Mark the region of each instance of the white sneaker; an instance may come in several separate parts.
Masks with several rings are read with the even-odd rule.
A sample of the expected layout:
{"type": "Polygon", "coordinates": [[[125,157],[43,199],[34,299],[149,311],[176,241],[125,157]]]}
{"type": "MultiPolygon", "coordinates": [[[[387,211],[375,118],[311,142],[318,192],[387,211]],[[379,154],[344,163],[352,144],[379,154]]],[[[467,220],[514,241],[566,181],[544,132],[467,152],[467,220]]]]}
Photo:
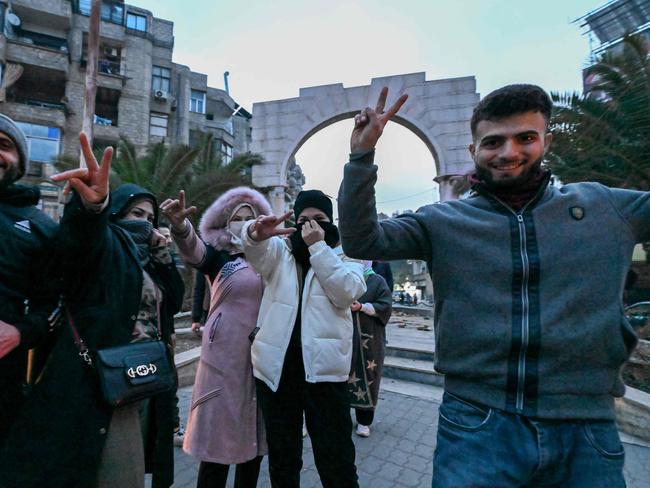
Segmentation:
{"type": "Polygon", "coordinates": [[[356,434],[361,437],[362,437],[366,438],[370,436],[370,431],[369,426],[365,426],[360,424],[357,424],[356,434]]]}
{"type": "Polygon", "coordinates": [[[181,447],[183,446],[185,430],[182,424],[180,425],[179,425],[178,429],[174,431],[173,438],[173,445],[177,447],[181,447]]]}

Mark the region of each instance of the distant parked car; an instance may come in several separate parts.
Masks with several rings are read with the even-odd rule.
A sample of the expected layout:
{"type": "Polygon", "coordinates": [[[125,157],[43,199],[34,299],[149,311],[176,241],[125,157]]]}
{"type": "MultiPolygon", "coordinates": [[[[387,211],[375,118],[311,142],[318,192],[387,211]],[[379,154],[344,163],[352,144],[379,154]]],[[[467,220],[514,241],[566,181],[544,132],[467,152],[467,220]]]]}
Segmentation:
{"type": "Polygon", "coordinates": [[[645,302],[640,302],[630,305],[625,308],[625,314],[628,320],[635,330],[638,332],[647,325],[650,326],[650,301],[643,301],[645,302]]]}

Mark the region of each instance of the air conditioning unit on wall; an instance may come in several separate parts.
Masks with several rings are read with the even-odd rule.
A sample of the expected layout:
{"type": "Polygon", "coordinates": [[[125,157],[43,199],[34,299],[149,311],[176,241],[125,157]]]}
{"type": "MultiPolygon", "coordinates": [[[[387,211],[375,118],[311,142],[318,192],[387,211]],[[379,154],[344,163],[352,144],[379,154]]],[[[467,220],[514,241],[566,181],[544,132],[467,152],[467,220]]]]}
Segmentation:
{"type": "Polygon", "coordinates": [[[164,101],[168,99],[169,95],[168,92],[160,90],[155,90],[153,94],[155,99],[160,101],[164,101]]]}

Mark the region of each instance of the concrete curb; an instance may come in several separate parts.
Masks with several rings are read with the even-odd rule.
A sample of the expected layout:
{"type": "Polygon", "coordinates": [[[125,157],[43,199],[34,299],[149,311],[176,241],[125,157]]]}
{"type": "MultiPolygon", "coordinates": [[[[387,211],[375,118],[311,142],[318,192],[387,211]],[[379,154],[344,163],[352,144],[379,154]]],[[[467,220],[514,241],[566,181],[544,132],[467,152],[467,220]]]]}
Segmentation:
{"type": "Polygon", "coordinates": [[[403,313],[407,315],[414,315],[424,317],[433,318],[433,307],[421,306],[420,305],[414,306],[401,305],[393,303],[393,311],[397,311],[403,313]]]}
{"type": "Polygon", "coordinates": [[[646,442],[650,442],[650,394],[644,392],[627,386],[625,396],[616,400],[616,407],[617,423],[620,430],[630,435],[640,439],[646,442]]]}
{"type": "Polygon", "coordinates": [[[195,377],[197,369],[201,350],[200,346],[194,348],[175,355],[174,359],[178,375],[179,384],[179,388],[192,385],[194,384],[195,377]]]}

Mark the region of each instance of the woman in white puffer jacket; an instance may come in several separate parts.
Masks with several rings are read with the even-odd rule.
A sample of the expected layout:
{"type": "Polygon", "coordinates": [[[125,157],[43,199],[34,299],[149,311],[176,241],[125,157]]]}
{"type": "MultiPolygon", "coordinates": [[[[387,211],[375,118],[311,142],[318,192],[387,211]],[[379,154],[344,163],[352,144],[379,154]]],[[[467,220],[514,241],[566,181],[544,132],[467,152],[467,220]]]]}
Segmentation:
{"type": "Polygon", "coordinates": [[[244,251],[249,261],[263,277],[265,285],[258,321],[258,329],[252,348],[252,359],[259,400],[266,424],[271,482],[273,486],[298,486],[302,461],[302,426],[303,412],[312,442],[316,464],[323,486],[341,488],[358,486],[354,462],[355,452],[351,437],[352,425],[346,388],[351,360],[353,331],[350,305],[366,291],[362,263],[344,256],[339,245],[338,229],[332,223],[332,202],[323,192],[312,190],[299,193],[294,206],[296,229],[277,229],[292,213],[280,217],[262,216],[244,226],[242,233],[244,251]]]}

